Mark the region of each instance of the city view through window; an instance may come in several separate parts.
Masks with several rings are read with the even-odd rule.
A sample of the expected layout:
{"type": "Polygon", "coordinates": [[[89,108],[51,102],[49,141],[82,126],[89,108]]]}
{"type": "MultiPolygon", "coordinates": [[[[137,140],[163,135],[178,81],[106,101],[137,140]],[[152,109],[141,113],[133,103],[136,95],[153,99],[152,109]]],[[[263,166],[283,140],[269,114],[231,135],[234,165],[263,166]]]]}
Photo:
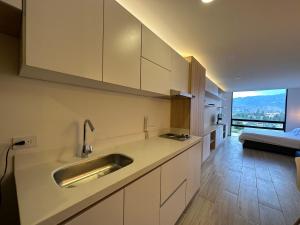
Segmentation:
{"type": "Polygon", "coordinates": [[[232,108],[232,135],[239,135],[241,131],[245,128],[253,128],[279,130],[285,130],[286,115],[285,117],[286,109],[286,97],[287,93],[286,89],[277,89],[275,90],[267,90],[253,91],[235,92],[233,93],[232,108]]]}

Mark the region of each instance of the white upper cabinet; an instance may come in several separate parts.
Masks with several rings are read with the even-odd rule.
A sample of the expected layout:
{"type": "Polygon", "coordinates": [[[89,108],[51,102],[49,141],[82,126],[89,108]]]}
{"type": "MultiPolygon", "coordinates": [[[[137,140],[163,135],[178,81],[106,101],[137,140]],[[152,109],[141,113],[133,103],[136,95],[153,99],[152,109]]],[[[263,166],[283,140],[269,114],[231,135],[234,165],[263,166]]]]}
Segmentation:
{"type": "Polygon", "coordinates": [[[160,168],[158,168],[153,171],[127,186],[125,189],[124,206],[124,225],[159,225],[160,200],[160,168]]]}
{"type": "Polygon", "coordinates": [[[125,191],[121,190],[116,193],[110,196],[98,203],[92,206],[85,211],[84,211],[77,216],[73,217],[72,219],[65,223],[62,224],[67,225],[97,225],[101,224],[106,225],[123,225],[123,194],[124,192],[125,191]]]}
{"type": "Polygon", "coordinates": [[[182,91],[188,93],[189,91],[189,65],[188,61],[184,59],[181,55],[179,55],[176,51],[172,50],[172,64],[171,83],[171,88],[175,90],[182,91]]]}
{"type": "Polygon", "coordinates": [[[219,90],[217,85],[213,83],[210,79],[206,78],[205,85],[205,90],[210,93],[216,96],[220,95],[219,94],[219,90]]]}
{"type": "Polygon", "coordinates": [[[103,26],[103,0],[91,0],[87,1],[77,0],[54,0],[48,1],[32,0],[24,1],[25,6],[23,16],[23,49],[21,75],[26,75],[26,67],[29,68],[43,69],[38,74],[42,80],[46,70],[48,75],[52,72],[86,78],[99,81],[102,79],[102,48],[103,26]]]}
{"type": "Polygon", "coordinates": [[[160,66],[169,70],[171,70],[172,65],[171,64],[171,48],[156,35],[150,30],[146,27],[142,25],[142,57],[147,59],[152,62],[159,65],[160,66]]]}
{"type": "Polygon", "coordinates": [[[170,77],[171,73],[170,71],[155,64],[143,58],[141,60],[141,89],[143,90],[161,94],[164,95],[170,95],[170,77]]]}
{"type": "Polygon", "coordinates": [[[113,0],[104,0],[104,38],[103,61],[103,81],[105,82],[119,85],[133,88],[140,89],[140,66],[141,44],[141,23],[126,10],[115,1],[113,0]]]}

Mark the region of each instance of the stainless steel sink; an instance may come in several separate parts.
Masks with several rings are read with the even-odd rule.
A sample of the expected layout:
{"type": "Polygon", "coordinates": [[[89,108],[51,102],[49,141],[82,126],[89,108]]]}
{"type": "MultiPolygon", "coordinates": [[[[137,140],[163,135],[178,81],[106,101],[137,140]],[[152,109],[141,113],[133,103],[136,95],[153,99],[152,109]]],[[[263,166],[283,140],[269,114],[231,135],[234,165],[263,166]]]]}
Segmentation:
{"type": "Polygon", "coordinates": [[[77,186],[99,178],[125,167],[133,162],[133,159],[121,154],[111,154],[103,157],[98,158],[62,168],[56,171],[53,176],[56,183],[60,186],[66,188],[76,187],[77,186]]]}

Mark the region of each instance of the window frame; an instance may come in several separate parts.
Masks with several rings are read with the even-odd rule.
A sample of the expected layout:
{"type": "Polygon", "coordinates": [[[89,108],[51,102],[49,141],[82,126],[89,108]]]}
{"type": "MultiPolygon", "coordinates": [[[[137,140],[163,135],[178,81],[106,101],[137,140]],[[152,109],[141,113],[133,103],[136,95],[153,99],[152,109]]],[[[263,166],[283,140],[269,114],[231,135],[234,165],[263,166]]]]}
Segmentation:
{"type": "Polygon", "coordinates": [[[285,108],[285,112],[284,121],[278,121],[264,120],[260,120],[242,119],[234,119],[233,116],[233,93],[232,91],[231,108],[231,130],[232,132],[232,127],[236,127],[251,128],[261,129],[274,130],[280,130],[285,132],[286,130],[287,113],[288,97],[288,89],[284,89],[286,90],[285,108]],[[249,122],[255,122],[268,123],[272,123],[283,124],[282,128],[277,128],[265,127],[246,125],[239,125],[233,124],[234,121],[249,122]]]}

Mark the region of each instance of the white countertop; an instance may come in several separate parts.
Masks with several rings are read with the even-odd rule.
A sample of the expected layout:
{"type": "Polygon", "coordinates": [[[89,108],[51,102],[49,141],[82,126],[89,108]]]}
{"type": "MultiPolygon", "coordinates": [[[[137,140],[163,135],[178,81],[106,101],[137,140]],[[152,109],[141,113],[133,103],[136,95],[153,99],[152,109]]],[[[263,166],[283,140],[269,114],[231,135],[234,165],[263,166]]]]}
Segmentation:
{"type": "Polygon", "coordinates": [[[212,125],[209,127],[205,129],[203,133],[204,133],[204,137],[205,136],[218,129],[218,127],[225,125],[226,124],[215,124],[217,125],[212,125]]]}
{"type": "Polygon", "coordinates": [[[163,163],[197,143],[201,141],[201,137],[192,137],[186,141],[178,141],[157,137],[126,144],[116,147],[102,150],[98,153],[92,153],[88,159],[81,159],[77,157],[72,157],[67,163],[51,157],[47,160],[39,160],[39,157],[34,155],[39,153],[21,154],[15,155],[15,176],[21,225],[32,225],[37,224],[41,225],[56,224],[63,221],[73,215],[121,188],[146,173],[157,167],[163,163]],[[81,160],[90,160],[97,157],[106,155],[112,153],[120,153],[128,156],[135,160],[133,163],[115,172],[100,178],[73,188],[61,188],[55,182],[52,175],[55,170],[72,162],[77,162],[81,160]]]}

